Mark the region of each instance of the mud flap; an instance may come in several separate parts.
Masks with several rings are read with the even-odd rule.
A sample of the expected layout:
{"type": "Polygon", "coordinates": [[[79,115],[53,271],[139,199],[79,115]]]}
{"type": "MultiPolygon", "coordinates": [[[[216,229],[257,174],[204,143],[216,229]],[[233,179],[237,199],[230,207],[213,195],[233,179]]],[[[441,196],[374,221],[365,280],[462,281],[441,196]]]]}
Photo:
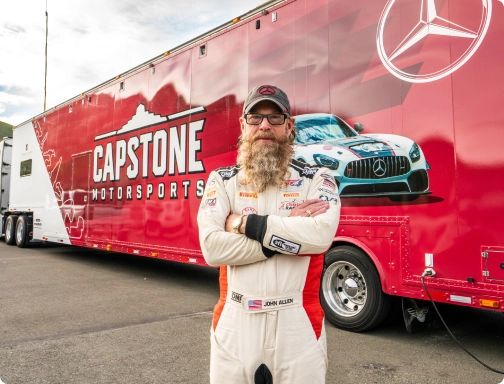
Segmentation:
{"type": "Polygon", "coordinates": [[[413,334],[421,332],[427,329],[437,328],[438,326],[434,314],[433,307],[430,305],[419,307],[417,303],[414,299],[402,298],[402,308],[403,316],[406,328],[409,334],[413,334]]]}

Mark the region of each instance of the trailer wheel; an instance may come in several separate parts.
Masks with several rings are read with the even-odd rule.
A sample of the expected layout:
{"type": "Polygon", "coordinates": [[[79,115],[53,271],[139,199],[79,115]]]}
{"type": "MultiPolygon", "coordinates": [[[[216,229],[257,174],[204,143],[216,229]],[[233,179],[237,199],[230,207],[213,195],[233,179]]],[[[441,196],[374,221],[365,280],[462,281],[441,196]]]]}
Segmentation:
{"type": "Polygon", "coordinates": [[[16,224],[18,217],[17,215],[11,215],[7,217],[5,225],[5,241],[7,245],[14,245],[15,243],[15,230],[16,224]]]}
{"type": "Polygon", "coordinates": [[[321,303],[328,321],[337,327],[346,330],[356,332],[368,330],[379,325],[386,319],[390,312],[392,301],[392,297],[383,293],[378,273],[369,257],[361,251],[351,246],[340,246],[332,249],[325,255],[325,269],[321,283],[321,303]]]}
{"type": "Polygon", "coordinates": [[[19,248],[23,248],[27,246],[28,242],[27,225],[27,217],[25,216],[19,216],[19,217],[16,224],[15,237],[16,244],[19,248]]]}

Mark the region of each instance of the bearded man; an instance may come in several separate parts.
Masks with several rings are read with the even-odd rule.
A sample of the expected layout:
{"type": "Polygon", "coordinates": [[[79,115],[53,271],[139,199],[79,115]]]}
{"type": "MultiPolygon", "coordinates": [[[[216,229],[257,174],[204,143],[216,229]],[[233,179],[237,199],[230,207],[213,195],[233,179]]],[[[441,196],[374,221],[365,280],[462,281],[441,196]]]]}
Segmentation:
{"type": "Polygon", "coordinates": [[[220,299],[215,307],[211,335],[210,383],[214,384],[283,383],[324,384],[327,367],[327,353],[323,311],[319,301],[319,288],[325,253],[333,241],[339,220],[340,204],[335,181],[328,169],[311,167],[293,159],[295,130],[288,96],[280,89],[269,84],[252,89],[246,100],[240,120],[241,134],[236,166],[214,170],[209,177],[198,215],[200,243],[206,261],[209,265],[220,266],[220,299]]]}

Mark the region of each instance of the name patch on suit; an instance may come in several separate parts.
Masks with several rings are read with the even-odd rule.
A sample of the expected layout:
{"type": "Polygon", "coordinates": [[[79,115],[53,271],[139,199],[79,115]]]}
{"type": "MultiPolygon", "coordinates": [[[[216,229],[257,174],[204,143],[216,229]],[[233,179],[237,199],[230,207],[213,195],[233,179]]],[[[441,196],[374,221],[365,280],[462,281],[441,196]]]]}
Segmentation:
{"type": "Polygon", "coordinates": [[[301,245],[287,240],[274,235],[272,237],[269,245],[272,247],[283,250],[290,253],[297,254],[299,253],[301,245]]]}
{"type": "Polygon", "coordinates": [[[252,311],[256,310],[267,309],[277,309],[284,306],[289,305],[295,304],[294,298],[290,297],[292,298],[288,298],[276,300],[248,300],[248,309],[252,311]]]}

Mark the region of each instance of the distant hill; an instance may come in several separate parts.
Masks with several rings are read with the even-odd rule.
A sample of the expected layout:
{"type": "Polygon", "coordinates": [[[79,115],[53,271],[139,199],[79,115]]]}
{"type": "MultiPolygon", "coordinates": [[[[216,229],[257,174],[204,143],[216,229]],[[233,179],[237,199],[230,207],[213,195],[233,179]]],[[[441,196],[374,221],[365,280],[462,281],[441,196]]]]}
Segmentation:
{"type": "Polygon", "coordinates": [[[12,128],[13,126],[11,125],[0,121],[0,139],[4,137],[12,137],[12,128]]]}

